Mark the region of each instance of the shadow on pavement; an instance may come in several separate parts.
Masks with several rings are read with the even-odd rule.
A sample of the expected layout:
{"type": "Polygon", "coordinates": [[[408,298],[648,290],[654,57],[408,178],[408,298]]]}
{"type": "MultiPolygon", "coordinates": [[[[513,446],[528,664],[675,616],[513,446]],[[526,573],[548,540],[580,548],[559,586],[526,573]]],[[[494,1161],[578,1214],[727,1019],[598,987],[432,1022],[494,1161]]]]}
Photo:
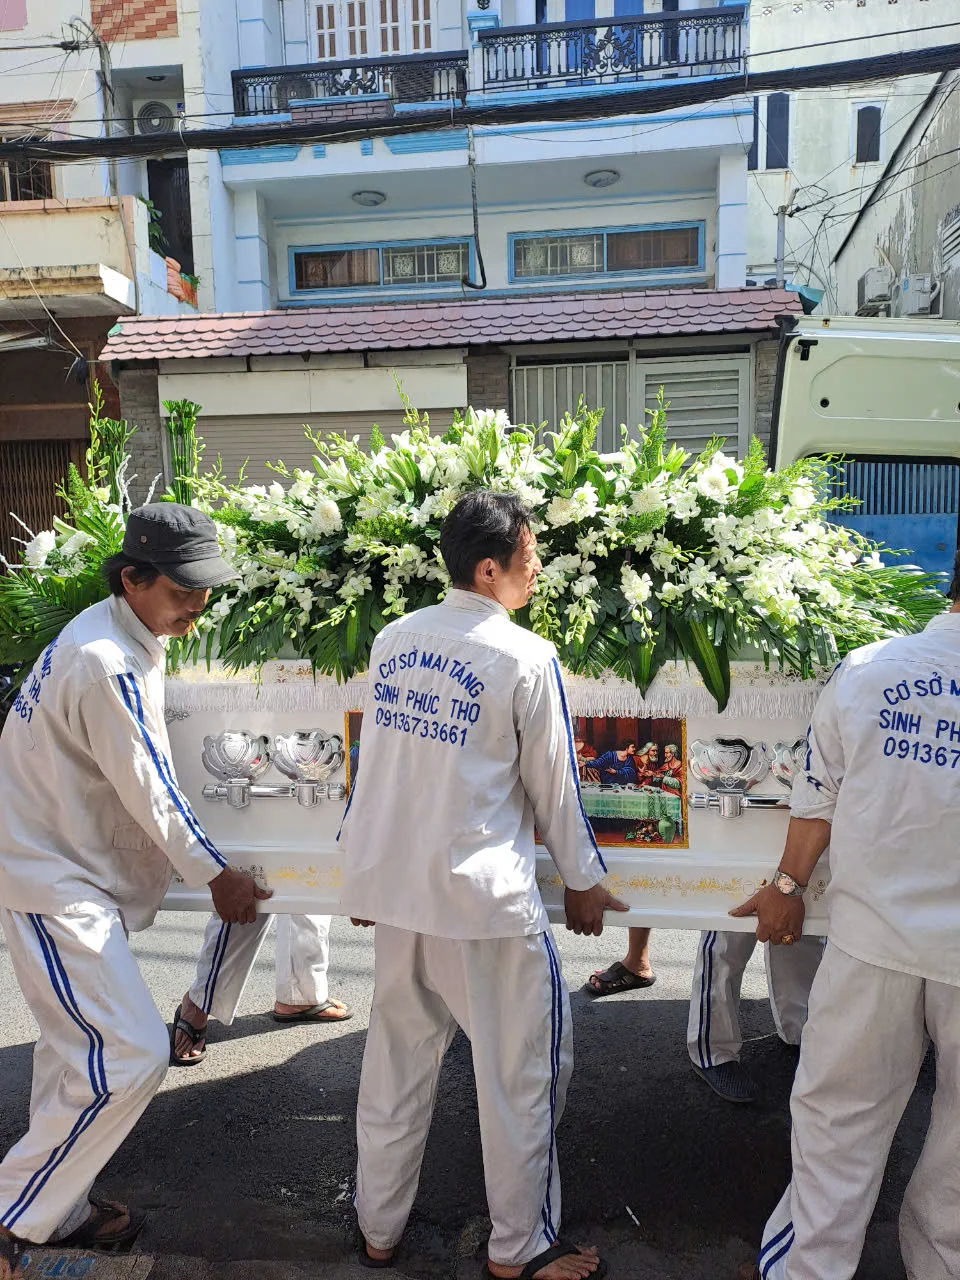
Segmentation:
{"type": "MultiPolygon", "coordinates": [[[[789,1093],[796,1060],[779,1045],[765,1002],[744,1002],[745,1064],[761,1084],[761,1098],[754,1107],[736,1108],[719,1100],[690,1070],[685,1048],[686,1002],[625,997],[595,1002],[573,993],[577,1064],[559,1137],[566,1235],[586,1240],[592,1231],[678,1259],[735,1245],[737,1256],[749,1257],[789,1175],[789,1093]]],[[[317,1027],[315,1042],[279,1065],[224,1079],[213,1079],[204,1065],[157,1098],[97,1184],[102,1192],[131,1200],[151,1214],[140,1245],[145,1252],[200,1255],[216,1263],[247,1258],[321,1262],[343,1261],[351,1247],[353,1221],[350,1205],[355,1159],[354,1114],[365,1033],[317,1027]]],[[[402,1268],[411,1275],[453,1275],[457,1262],[482,1244],[488,1229],[469,1042],[458,1035],[444,1064],[435,1116],[402,1268]]],[[[928,1062],[896,1138],[860,1276],[872,1280],[902,1280],[895,1233],[896,1211],[926,1128],[934,1076],[928,1062]]],[[[0,1126],[0,1148],[10,1144],[26,1124],[32,1047],[22,1044],[0,1051],[0,1073],[7,1102],[0,1126]]],[[[261,1014],[215,1030],[211,1058],[219,1042],[287,1030],[261,1014]]],[[[672,1267],[662,1275],[709,1275],[696,1268],[674,1272],[672,1267]]]]}

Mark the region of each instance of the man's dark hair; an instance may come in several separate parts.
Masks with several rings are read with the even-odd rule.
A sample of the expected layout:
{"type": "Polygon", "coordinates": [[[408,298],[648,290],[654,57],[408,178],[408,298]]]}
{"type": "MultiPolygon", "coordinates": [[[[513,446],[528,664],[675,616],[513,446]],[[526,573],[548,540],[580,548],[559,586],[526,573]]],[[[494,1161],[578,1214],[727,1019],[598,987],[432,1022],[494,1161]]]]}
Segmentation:
{"type": "Polygon", "coordinates": [[[103,565],[103,571],[112,595],[122,598],[125,589],[122,577],[123,570],[127,568],[132,569],[132,578],[135,583],[149,585],[160,576],[160,571],[152,565],[130,557],[122,551],[106,559],[103,565]]]}
{"type": "Polygon", "coordinates": [[[950,600],[955,603],[960,601],[960,551],[955,555],[953,575],[947,594],[950,600]]]}
{"type": "Polygon", "coordinates": [[[440,551],[454,587],[473,588],[476,566],[486,559],[493,558],[501,567],[506,568],[522,539],[523,531],[529,529],[529,512],[519,498],[512,494],[479,489],[467,494],[458,501],[444,521],[440,538],[440,551]]]}
{"type": "Polygon", "coordinates": [[[635,748],[636,744],[635,740],[631,738],[632,739],[627,739],[621,742],[616,749],[619,751],[628,751],[631,747],[635,748]]]}

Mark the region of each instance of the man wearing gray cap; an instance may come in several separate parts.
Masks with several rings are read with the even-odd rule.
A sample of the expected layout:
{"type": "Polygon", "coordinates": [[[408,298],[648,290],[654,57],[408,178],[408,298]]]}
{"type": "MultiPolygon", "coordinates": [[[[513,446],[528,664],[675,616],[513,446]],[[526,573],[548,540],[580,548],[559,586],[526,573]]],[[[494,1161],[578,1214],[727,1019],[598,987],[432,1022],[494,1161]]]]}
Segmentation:
{"type": "Polygon", "coordinates": [[[34,1053],[30,1127],[0,1164],[0,1280],[20,1275],[21,1242],[54,1242],[87,1249],[129,1245],[143,1225],[143,1216],[89,1194],[99,1173],[137,1121],[166,1074],[169,1052],[167,1031],[128,947],[127,932],[151,925],[175,869],[191,888],[209,884],[216,910],[224,920],[244,924],[256,918],[256,899],[270,896],[245,873],[231,869],[201,827],[173,774],[163,712],[164,637],[186,635],[206,605],[211,589],[237,576],[220,555],[214,523],[197,509],[159,502],[130,513],[121,552],[105,564],[111,595],[74,618],[43,652],[25,683],[0,737],[0,919],[17,979],[41,1031],[34,1053]]]}

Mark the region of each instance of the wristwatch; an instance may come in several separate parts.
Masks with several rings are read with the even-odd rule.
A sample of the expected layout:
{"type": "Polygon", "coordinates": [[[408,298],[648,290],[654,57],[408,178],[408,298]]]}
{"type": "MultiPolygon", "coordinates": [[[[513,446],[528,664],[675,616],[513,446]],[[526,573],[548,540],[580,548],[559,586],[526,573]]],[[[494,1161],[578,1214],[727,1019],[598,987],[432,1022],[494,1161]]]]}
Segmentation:
{"type": "Polygon", "coordinates": [[[801,897],[805,891],[807,886],[799,884],[794,878],[780,869],[776,874],[773,880],[773,884],[780,893],[788,897],[801,897]]]}

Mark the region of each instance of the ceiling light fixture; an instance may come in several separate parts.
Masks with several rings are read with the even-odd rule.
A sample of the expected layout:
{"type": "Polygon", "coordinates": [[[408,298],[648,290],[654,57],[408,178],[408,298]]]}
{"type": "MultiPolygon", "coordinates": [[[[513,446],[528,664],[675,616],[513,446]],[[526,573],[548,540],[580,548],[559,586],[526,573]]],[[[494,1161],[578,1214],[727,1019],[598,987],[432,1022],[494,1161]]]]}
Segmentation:
{"type": "Polygon", "coordinates": [[[385,194],[381,192],[373,190],[363,190],[352,193],[351,199],[359,205],[366,207],[375,207],[383,204],[387,198],[385,194]]]}
{"type": "Polygon", "coordinates": [[[589,186],[595,188],[603,188],[611,186],[619,182],[621,176],[620,172],[614,169],[601,169],[587,173],[584,177],[584,182],[589,186]]]}

